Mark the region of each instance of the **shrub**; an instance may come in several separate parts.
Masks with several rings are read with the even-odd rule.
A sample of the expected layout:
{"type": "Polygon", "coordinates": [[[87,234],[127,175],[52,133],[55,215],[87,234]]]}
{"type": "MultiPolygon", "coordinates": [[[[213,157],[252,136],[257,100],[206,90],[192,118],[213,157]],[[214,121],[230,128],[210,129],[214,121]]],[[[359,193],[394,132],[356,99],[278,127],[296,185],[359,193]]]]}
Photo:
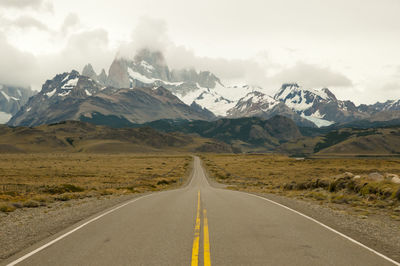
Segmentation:
{"type": "Polygon", "coordinates": [[[52,194],[62,194],[68,192],[83,192],[85,189],[81,187],[71,184],[63,184],[59,186],[46,187],[44,190],[44,192],[52,194]]]}
{"type": "Polygon", "coordinates": [[[27,208],[34,208],[39,207],[39,203],[35,201],[32,200],[28,200],[30,201],[24,202],[23,206],[27,208]]]}
{"type": "Polygon", "coordinates": [[[394,196],[395,196],[396,199],[400,201],[400,187],[397,192],[396,192],[394,196]]]}
{"type": "Polygon", "coordinates": [[[13,212],[15,209],[16,208],[12,206],[7,204],[4,204],[0,205],[0,212],[13,212]]]}

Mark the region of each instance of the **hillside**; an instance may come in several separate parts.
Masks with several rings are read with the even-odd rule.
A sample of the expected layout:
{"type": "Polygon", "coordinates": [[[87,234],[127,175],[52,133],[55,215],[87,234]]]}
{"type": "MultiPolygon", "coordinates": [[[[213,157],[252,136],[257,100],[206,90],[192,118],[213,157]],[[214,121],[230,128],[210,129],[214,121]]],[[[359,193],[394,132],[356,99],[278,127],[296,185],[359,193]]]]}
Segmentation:
{"type": "Polygon", "coordinates": [[[191,136],[178,133],[163,133],[149,127],[139,128],[130,128],[118,129],[102,126],[98,126],[84,122],[72,121],[68,121],[55,124],[45,125],[32,128],[26,127],[11,127],[0,125],[0,153],[6,153],[25,152],[29,153],[44,152],[92,152],[96,153],[155,152],[191,152],[207,149],[213,152],[233,152],[230,146],[217,141],[196,136],[191,136]],[[207,148],[211,145],[213,149],[207,148]]]}
{"type": "Polygon", "coordinates": [[[317,143],[314,150],[317,155],[328,155],[332,154],[339,155],[400,155],[400,127],[389,127],[387,128],[363,129],[342,129],[337,131],[333,131],[324,136],[323,140],[317,143]]]}
{"type": "Polygon", "coordinates": [[[334,128],[321,130],[318,135],[307,135],[308,131],[303,128],[301,130],[304,137],[282,144],[277,150],[281,152],[290,154],[296,156],[373,156],[380,156],[385,155],[392,156],[396,156],[400,155],[400,126],[396,126],[365,128],[344,128],[336,129],[334,128]]]}
{"type": "Polygon", "coordinates": [[[134,126],[139,127],[148,126],[164,132],[180,132],[190,134],[194,133],[206,138],[213,138],[231,145],[235,148],[235,151],[250,152],[271,152],[282,143],[302,137],[301,133],[295,123],[290,119],[283,116],[275,116],[267,120],[256,117],[232,119],[221,119],[214,121],[185,121],[161,120],[134,126]]]}

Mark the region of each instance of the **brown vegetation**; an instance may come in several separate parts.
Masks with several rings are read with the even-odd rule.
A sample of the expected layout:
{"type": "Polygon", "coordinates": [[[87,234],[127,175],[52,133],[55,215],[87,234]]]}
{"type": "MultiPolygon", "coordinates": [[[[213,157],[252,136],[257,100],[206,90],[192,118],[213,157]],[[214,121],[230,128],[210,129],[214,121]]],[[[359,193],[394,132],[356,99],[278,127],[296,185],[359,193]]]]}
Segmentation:
{"type": "Polygon", "coordinates": [[[148,155],[120,154],[116,155],[71,153],[55,154],[45,154],[0,154],[0,211],[9,212],[19,208],[34,208],[55,201],[66,201],[76,198],[94,197],[102,195],[136,193],[166,189],[182,185],[188,176],[191,160],[191,156],[179,155],[148,155]]]}
{"type": "Polygon", "coordinates": [[[217,181],[228,185],[232,189],[254,192],[276,193],[304,199],[311,199],[335,207],[346,205],[351,210],[366,215],[380,211],[390,215],[393,219],[400,220],[400,186],[398,177],[400,173],[400,159],[374,159],[370,158],[357,159],[353,158],[343,159],[296,159],[278,155],[222,155],[208,154],[202,156],[209,173],[217,181]]]}

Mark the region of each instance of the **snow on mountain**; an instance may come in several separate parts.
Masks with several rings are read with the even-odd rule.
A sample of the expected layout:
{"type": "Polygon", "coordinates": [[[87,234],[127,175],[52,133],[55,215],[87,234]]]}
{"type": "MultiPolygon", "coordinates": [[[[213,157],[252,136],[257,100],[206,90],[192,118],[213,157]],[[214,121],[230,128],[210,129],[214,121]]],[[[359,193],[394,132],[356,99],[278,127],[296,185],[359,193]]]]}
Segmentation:
{"type": "Polygon", "coordinates": [[[197,82],[196,84],[197,90],[193,90],[188,93],[184,95],[176,93],[174,94],[184,102],[189,105],[194,102],[202,107],[212,111],[215,115],[220,116],[226,116],[227,111],[232,108],[235,104],[235,102],[225,98],[220,95],[214,90],[209,88],[205,88],[201,87],[197,82]]]}
{"type": "Polygon", "coordinates": [[[31,89],[27,88],[23,88],[11,86],[8,86],[0,84],[0,123],[4,123],[8,121],[11,117],[13,115],[18,112],[19,109],[27,102],[29,98],[35,94],[31,89]]]}
{"type": "MultiPolygon", "coordinates": [[[[52,98],[74,96],[82,99],[93,96],[105,88],[110,88],[114,91],[125,89],[135,90],[139,88],[148,89],[163,87],[187,105],[195,107],[199,111],[204,110],[213,112],[216,116],[225,117],[233,117],[256,116],[267,118],[273,115],[284,115],[294,120],[297,124],[305,126],[327,126],[332,124],[353,121],[359,119],[367,119],[371,114],[388,110],[400,110],[400,100],[372,105],[363,105],[356,107],[352,102],[338,100],[332,92],[326,88],[320,89],[304,88],[295,83],[283,84],[274,97],[268,96],[263,88],[256,86],[244,85],[226,86],[212,73],[208,71],[197,71],[193,69],[170,69],[161,52],[142,49],[132,58],[125,58],[119,57],[115,58],[110,67],[107,75],[104,70],[98,76],[89,63],[84,67],[82,77],[77,72],[65,73],[43,89],[41,93],[43,97],[52,98]],[[86,75],[86,79],[81,78],[86,75]]],[[[12,99],[1,92],[0,97],[6,100],[12,99]]]]}
{"type": "Polygon", "coordinates": [[[160,52],[152,52],[145,49],[140,51],[133,59],[119,58],[115,59],[110,68],[107,85],[122,88],[132,88],[141,87],[150,88],[162,86],[170,91],[188,105],[190,105],[194,102],[202,107],[211,111],[216,115],[221,116],[225,116],[227,111],[235,105],[234,101],[221,95],[218,91],[226,89],[220,81],[215,75],[208,71],[202,71],[198,72],[193,69],[170,70],[160,52]]]}
{"type": "Polygon", "coordinates": [[[142,123],[162,119],[208,120],[211,120],[215,118],[214,114],[209,111],[194,104],[189,106],[185,104],[168,90],[163,87],[140,88],[122,88],[104,87],[92,79],[86,76],[80,75],[76,70],[71,72],[57,75],[51,80],[47,80],[39,93],[30,99],[10,120],[7,124],[15,126],[19,125],[32,126],[58,122],[68,120],[75,120],[88,119],[97,123],[109,123],[109,116],[135,123],[142,123]],[[97,115],[97,119],[92,117],[97,115]]]}
{"type": "Polygon", "coordinates": [[[303,114],[301,114],[301,118],[302,117],[312,122],[318,127],[322,127],[329,126],[335,123],[336,122],[326,120],[318,117],[314,115],[312,116],[307,116],[303,114]]]}
{"type": "Polygon", "coordinates": [[[258,91],[253,91],[248,93],[245,97],[241,98],[236,104],[236,105],[227,112],[228,116],[235,117],[243,117],[260,116],[261,113],[264,113],[271,109],[276,105],[280,103],[270,96],[258,91]]]}
{"type": "Polygon", "coordinates": [[[0,124],[4,124],[8,122],[12,116],[10,113],[8,113],[0,111],[0,124]]]}
{"type": "Polygon", "coordinates": [[[286,104],[290,108],[305,118],[315,123],[320,126],[324,126],[332,124],[336,122],[345,122],[357,119],[361,119],[365,118],[365,114],[361,113],[353,103],[349,101],[339,101],[332,92],[328,88],[318,89],[312,89],[304,88],[295,83],[291,84],[283,84],[281,88],[273,98],[286,104]]]}

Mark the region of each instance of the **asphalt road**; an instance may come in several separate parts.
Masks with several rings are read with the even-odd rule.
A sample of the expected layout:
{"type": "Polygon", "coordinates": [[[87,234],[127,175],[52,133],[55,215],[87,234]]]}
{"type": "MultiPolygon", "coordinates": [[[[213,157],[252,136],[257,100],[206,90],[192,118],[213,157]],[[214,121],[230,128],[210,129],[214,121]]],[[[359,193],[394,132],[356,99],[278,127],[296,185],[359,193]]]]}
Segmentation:
{"type": "Polygon", "coordinates": [[[209,185],[199,159],[195,157],[193,176],[190,183],[185,188],[151,194],[134,200],[75,226],[65,230],[52,238],[46,240],[11,258],[7,263],[22,265],[204,265],[362,265],[396,265],[387,259],[310,219],[283,207],[253,195],[213,187],[209,185]]]}

